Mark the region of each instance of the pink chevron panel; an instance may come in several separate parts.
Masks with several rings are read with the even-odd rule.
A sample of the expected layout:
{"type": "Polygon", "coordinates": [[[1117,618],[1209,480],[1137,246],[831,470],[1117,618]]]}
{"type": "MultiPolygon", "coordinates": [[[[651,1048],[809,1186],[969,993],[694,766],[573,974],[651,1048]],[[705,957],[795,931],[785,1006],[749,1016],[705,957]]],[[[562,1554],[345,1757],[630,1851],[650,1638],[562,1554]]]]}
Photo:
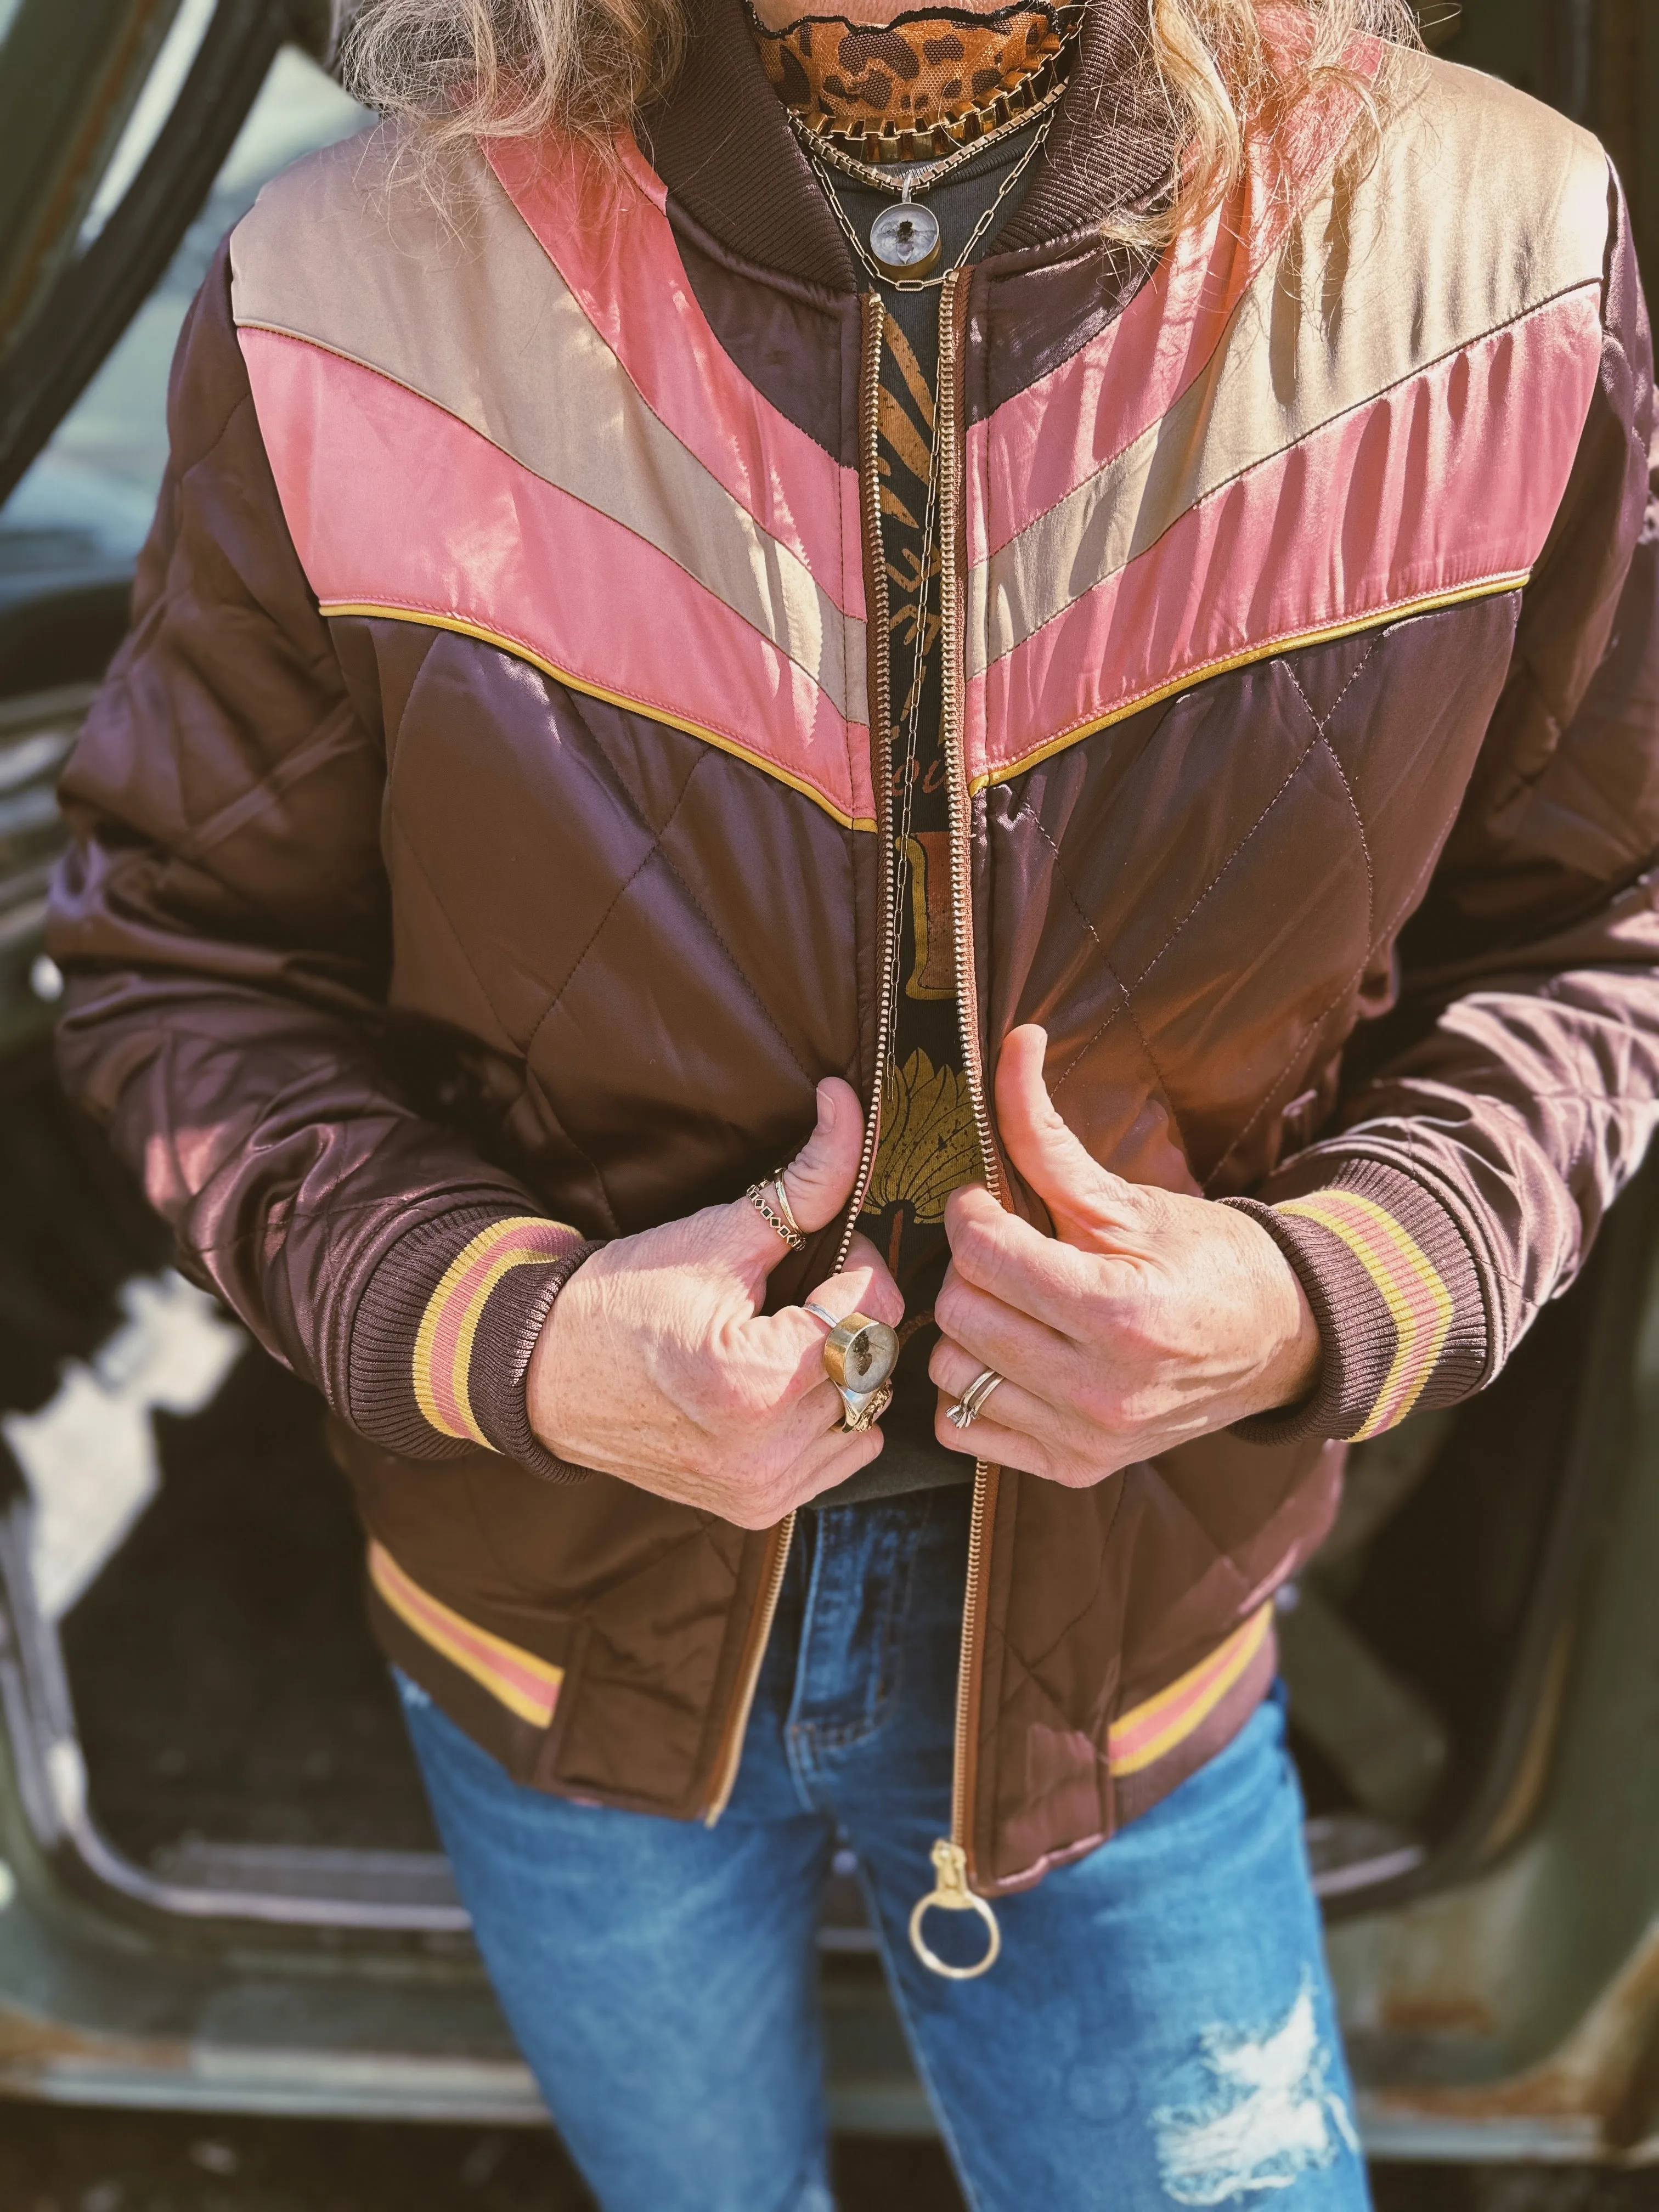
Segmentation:
{"type": "Polygon", "coordinates": [[[1228,318],[1276,243],[1279,229],[1239,234],[1218,214],[1200,228],[1184,234],[1118,319],[1066,361],[970,427],[968,436],[968,481],[984,484],[985,494],[969,515],[969,559],[981,562],[1129,447],[1170,410],[1206,367],[1224,332],[1228,318]]]}
{"type": "Polygon", "coordinates": [[[970,778],[994,775],[1048,744],[1235,655],[1260,653],[1274,643],[1528,569],[1539,555],[1563,495],[1592,394],[1600,356],[1598,293],[1584,287],[1425,371],[1249,472],[1183,515],[1147,553],[1091,590],[969,685],[965,745],[970,778]],[[1346,519],[1363,519],[1363,533],[1352,543],[1343,535],[1346,519]],[[1515,445],[1524,438],[1525,465],[1516,466],[1515,445]]]}
{"type": "Polygon", "coordinates": [[[858,471],[843,467],[744,379],[715,335],[688,283],[665,210],[665,190],[629,138],[623,142],[623,173],[611,180],[595,175],[580,149],[495,141],[486,149],[498,179],[592,323],[660,420],[763,527],[800,556],[821,586],[843,611],[862,619],[865,607],[858,471]]]}
{"type": "Polygon", "coordinates": [[[699,727],[817,794],[842,817],[874,819],[868,731],[846,721],[812,678],[675,563],[623,526],[537,477],[446,411],[373,371],[301,341],[251,327],[240,335],[284,514],[313,591],[325,605],[367,603],[478,626],[515,642],[584,686],[699,727]]]}
{"type": "MultiPolygon", "coordinates": [[[[1118,455],[1168,413],[1212,359],[1237,304],[1286,235],[1291,211],[1328,172],[1352,118],[1354,102],[1347,94],[1282,146],[1254,145],[1243,185],[1233,200],[1177,239],[1121,316],[1076,353],[969,428],[967,481],[985,484],[985,501],[968,515],[968,556],[975,564],[985,559],[1118,455]]],[[[1361,64],[1375,63],[1367,47],[1361,64]]]]}

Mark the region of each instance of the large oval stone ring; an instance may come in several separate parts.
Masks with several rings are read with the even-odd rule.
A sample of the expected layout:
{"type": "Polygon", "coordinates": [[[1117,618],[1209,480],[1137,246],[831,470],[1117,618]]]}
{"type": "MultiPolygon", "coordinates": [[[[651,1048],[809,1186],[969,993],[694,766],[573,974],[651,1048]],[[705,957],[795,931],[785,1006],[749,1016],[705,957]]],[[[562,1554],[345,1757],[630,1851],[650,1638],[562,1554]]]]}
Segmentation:
{"type": "Polygon", "coordinates": [[[826,1324],[830,1332],[822,1351],[825,1371],[842,1398],[845,1411],[842,1429],[860,1433],[875,1422],[892,1401],[891,1378],[900,1352],[898,1334],[889,1326],[856,1311],[839,1319],[820,1305],[809,1301],[804,1310],[826,1324]]]}

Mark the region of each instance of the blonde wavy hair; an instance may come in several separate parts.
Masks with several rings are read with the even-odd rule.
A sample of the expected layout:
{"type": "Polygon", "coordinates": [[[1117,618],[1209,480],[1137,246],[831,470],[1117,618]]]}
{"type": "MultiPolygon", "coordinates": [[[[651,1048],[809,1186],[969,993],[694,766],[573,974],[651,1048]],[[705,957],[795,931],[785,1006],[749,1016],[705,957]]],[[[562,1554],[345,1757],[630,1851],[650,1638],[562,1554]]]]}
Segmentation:
{"type": "MultiPolygon", "coordinates": [[[[666,90],[683,58],[687,35],[682,0],[344,0],[337,50],[342,82],[363,103],[411,126],[416,143],[438,157],[482,137],[534,137],[554,127],[605,150],[638,109],[666,90]]],[[[1340,101],[1353,116],[1340,167],[1352,174],[1366,167],[1404,82],[1404,67],[1422,43],[1411,0],[1148,0],[1150,90],[1168,105],[1183,153],[1174,194],[1158,210],[1112,224],[1112,234],[1146,244],[1167,239],[1214,211],[1242,182],[1252,140],[1277,139],[1340,101]]]]}

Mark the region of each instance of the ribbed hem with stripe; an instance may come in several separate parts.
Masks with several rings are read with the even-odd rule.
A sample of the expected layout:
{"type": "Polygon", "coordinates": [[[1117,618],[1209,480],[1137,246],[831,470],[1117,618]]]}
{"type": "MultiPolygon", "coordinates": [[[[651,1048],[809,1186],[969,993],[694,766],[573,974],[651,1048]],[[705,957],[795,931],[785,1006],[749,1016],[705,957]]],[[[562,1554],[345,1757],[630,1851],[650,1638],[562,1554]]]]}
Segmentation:
{"type": "Polygon", "coordinates": [[[1486,1304],[1474,1258],[1454,1218],[1423,1183],[1379,1160],[1350,1158],[1320,1187],[1272,1203],[1235,1198],[1221,1201],[1250,1215],[1273,1237],[1302,1281],[1321,1333],[1324,1355],[1318,1385],[1311,1396],[1296,1407],[1238,1423],[1233,1431],[1251,1442],[1281,1443],[1314,1435],[1358,1441],[1392,1428],[1413,1412],[1454,1404],[1472,1395],[1486,1378],[1490,1351],[1486,1304]]]}
{"type": "Polygon", "coordinates": [[[360,1432],[391,1451],[421,1459],[449,1458],[481,1447],[494,1449],[546,1479],[569,1482],[585,1473],[546,1450],[532,1431],[526,1401],[526,1373],[538,1336],[564,1283],[598,1247],[564,1224],[539,1217],[509,1214],[487,1205],[471,1205],[417,1223],[392,1245],[376,1267],[353,1319],[349,1359],[347,1417],[360,1432]]]}

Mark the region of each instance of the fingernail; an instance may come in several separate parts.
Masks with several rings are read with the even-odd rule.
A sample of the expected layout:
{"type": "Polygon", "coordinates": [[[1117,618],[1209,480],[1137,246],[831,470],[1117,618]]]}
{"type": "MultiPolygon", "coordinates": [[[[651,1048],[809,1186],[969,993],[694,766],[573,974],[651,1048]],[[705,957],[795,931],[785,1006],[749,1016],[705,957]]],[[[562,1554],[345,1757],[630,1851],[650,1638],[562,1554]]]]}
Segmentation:
{"type": "Polygon", "coordinates": [[[833,1131],[840,1112],[838,1095],[826,1084],[819,1086],[817,1092],[817,1105],[820,1121],[825,1131],[833,1131]]]}

